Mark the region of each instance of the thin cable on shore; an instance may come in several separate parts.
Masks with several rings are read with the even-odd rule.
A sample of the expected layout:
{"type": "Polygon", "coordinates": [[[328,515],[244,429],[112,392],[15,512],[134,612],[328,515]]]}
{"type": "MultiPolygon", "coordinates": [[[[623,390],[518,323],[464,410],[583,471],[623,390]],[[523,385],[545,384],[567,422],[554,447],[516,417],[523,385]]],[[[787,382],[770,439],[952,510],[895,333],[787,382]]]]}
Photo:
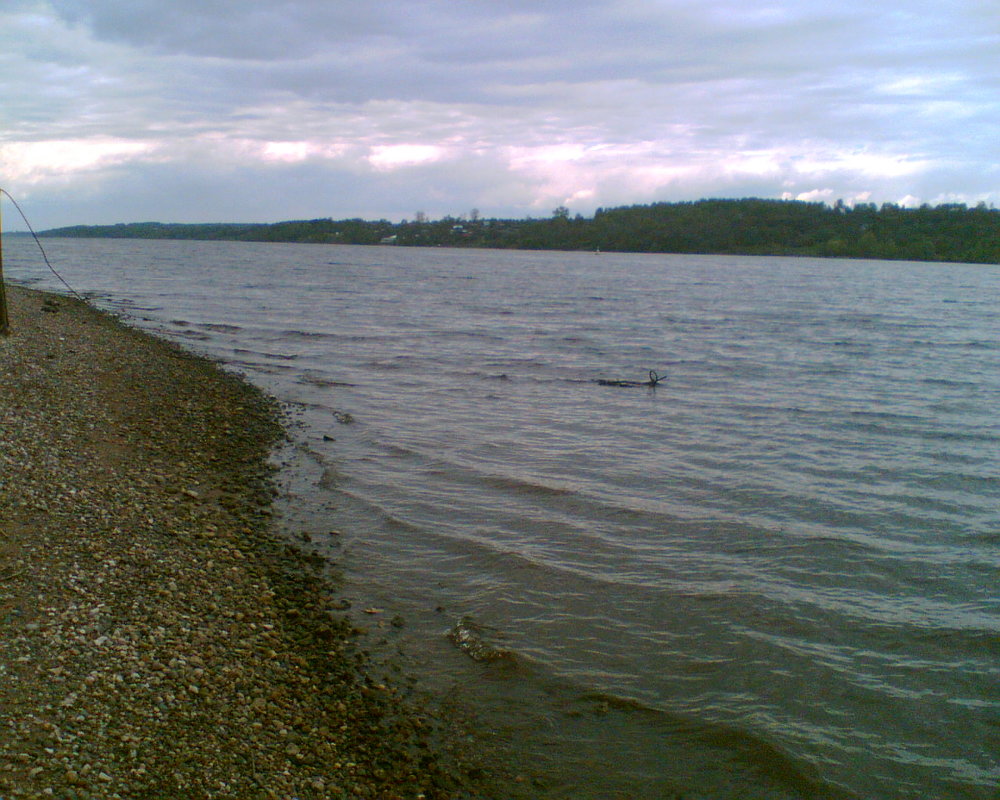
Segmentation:
{"type": "Polygon", "coordinates": [[[75,297],[83,302],[86,302],[85,298],[80,295],[55,269],[50,262],[38,237],[23,211],[17,202],[7,190],[0,188],[0,195],[5,195],[11,202],[19,213],[21,217],[35,241],[41,253],[43,260],[50,270],[75,297]]]}

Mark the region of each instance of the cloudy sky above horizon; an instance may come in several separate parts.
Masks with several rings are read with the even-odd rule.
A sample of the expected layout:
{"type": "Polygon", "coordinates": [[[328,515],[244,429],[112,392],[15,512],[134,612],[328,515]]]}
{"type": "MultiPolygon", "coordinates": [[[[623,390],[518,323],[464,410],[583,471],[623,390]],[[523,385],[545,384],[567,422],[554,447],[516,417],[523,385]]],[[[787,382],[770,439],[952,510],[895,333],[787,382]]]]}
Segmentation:
{"type": "MultiPolygon", "coordinates": [[[[774,0],[477,0],[373,0],[367,3],[313,0],[0,0],[0,185],[19,201],[36,228],[122,222],[272,221],[322,217],[405,218],[468,214],[474,207],[484,216],[548,216],[557,205],[588,216],[600,206],[744,196],[856,202],[1000,204],[1000,8],[995,0],[774,0]]],[[[6,227],[17,227],[4,208],[6,227]]]]}

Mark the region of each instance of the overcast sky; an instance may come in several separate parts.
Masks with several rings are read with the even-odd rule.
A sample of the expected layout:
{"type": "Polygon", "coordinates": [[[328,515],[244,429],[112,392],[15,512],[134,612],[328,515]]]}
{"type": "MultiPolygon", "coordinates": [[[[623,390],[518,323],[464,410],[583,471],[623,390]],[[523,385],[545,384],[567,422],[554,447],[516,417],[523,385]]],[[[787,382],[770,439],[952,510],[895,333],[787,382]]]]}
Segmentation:
{"type": "MultiPolygon", "coordinates": [[[[599,206],[745,196],[855,202],[1000,204],[1000,0],[334,0],[0,0],[0,186],[17,198],[36,227],[140,221],[270,221],[322,217],[411,218],[417,215],[547,216],[560,204],[586,216],[599,206]]],[[[16,228],[9,205],[4,201],[5,227],[16,228]]]]}

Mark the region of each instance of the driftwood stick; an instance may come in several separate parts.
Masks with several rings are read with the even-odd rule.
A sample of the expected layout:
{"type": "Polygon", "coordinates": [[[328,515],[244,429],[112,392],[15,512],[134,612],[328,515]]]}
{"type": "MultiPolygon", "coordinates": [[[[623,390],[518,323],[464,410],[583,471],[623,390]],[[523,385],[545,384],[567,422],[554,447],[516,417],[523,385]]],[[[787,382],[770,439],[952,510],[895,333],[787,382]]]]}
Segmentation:
{"type": "Polygon", "coordinates": [[[618,387],[637,387],[644,386],[654,388],[664,379],[654,370],[649,370],[649,380],[644,382],[624,380],[615,380],[599,379],[595,382],[600,385],[618,387]]]}

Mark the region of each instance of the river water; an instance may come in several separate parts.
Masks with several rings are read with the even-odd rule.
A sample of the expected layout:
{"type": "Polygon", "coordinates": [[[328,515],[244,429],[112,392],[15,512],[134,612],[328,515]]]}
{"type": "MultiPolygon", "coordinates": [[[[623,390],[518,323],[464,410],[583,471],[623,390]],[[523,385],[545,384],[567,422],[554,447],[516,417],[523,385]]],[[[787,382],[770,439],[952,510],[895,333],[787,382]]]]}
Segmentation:
{"type": "MultiPolygon", "coordinates": [[[[995,798],[1000,777],[1000,267],[837,260],[499,251],[122,240],[44,240],[49,257],[68,281],[98,305],[235,368],[289,405],[292,441],[283,451],[281,519],[342,568],[352,615],[371,630],[372,645],[397,651],[419,677],[417,689],[472,704],[491,743],[511,751],[526,779],[512,795],[584,798],[995,798]],[[447,639],[455,627],[511,657],[477,662],[447,639]],[[656,388],[604,386],[598,379],[645,381],[650,368],[664,378],[656,388]]],[[[30,240],[7,238],[4,264],[9,281],[59,290],[30,240]]]]}

